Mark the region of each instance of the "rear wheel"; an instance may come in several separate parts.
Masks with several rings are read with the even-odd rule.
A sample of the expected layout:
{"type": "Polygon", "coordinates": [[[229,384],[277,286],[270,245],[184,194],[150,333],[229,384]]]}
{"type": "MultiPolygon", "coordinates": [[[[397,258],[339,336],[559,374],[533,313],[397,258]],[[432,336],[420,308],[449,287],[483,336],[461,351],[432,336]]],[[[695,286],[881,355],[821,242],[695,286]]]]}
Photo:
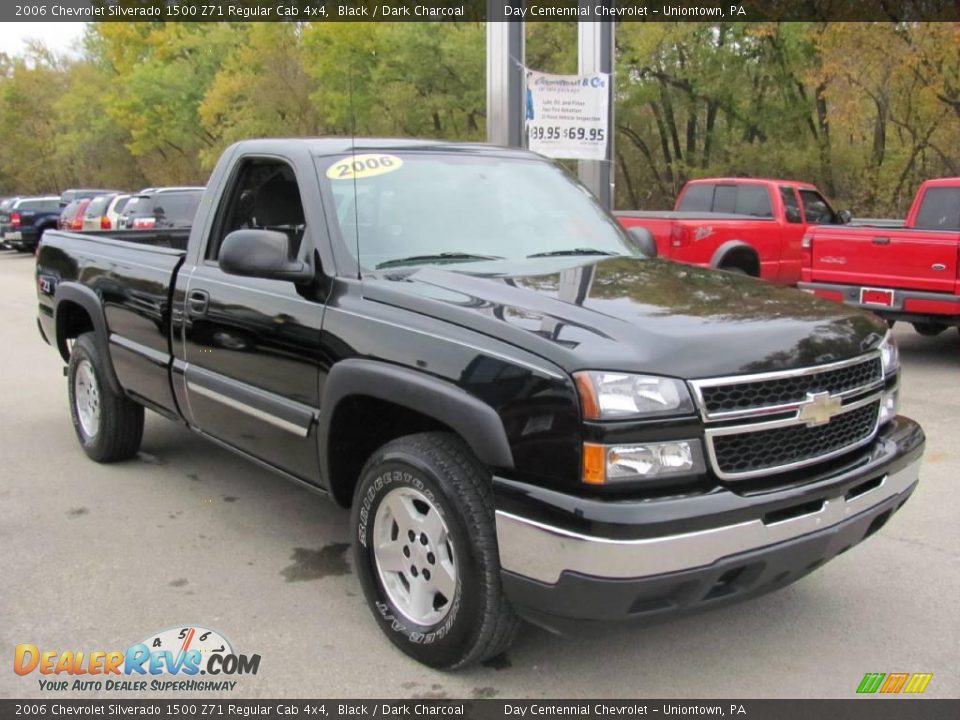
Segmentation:
{"type": "Polygon", "coordinates": [[[76,434],[86,454],[93,460],[106,463],[128,459],[137,453],[142,439],[144,416],[144,408],[125,396],[112,391],[105,377],[105,362],[95,341],[93,333],[85,333],[76,339],[72,346],[68,370],[68,382],[71,416],[76,434]]]}
{"type": "Polygon", "coordinates": [[[938,336],[948,328],[945,324],[934,322],[916,322],[912,324],[917,333],[923,336],[931,337],[938,336]]]}
{"type": "Polygon", "coordinates": [[[375,452],[367,462],[355,492],[352,515],[355,566],[368,604],[383,632],[404,653],[429,666],[446,670],[463,666],[500,654],[510,645],[520,624],[502,591],[490,477],[460,438],[442,433],[424,433],[393,440],[375,452]]]}

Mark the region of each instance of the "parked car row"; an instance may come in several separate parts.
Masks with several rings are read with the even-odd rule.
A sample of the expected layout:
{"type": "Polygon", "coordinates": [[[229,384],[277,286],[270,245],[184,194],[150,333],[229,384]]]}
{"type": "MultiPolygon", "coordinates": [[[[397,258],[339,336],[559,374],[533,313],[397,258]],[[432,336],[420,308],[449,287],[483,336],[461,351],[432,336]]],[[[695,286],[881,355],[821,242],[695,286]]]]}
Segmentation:
{"type": "Polygon", "coordinates": [[[126,229],[134,230],[188,228],[191,224],[203,191],[203,187],[186,186],[182,187],[150,187],[135,193],[104,189],[68,189],[59,196],[30,196],[3,198],[0,202],[0,247],[25,251],[34,251],[46,230],[53,229],[76,231],[88,231],[126,229]]]}

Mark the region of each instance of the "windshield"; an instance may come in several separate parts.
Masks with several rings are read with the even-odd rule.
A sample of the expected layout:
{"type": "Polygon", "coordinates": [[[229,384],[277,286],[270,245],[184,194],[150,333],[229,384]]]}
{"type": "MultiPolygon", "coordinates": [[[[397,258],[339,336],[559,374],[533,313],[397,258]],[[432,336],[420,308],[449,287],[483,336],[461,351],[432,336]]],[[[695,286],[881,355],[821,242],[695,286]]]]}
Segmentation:
{"type": "Polygon", "coordinates": [[[555,164],[535,159],[523,159],[434,152],[370,153],[318,159],[321,178],[328,183],[336,205],[337,222],[350,251],[356,255],[358,246],[361,265],[366,268],[503,259],[523,259],[531,256],[561,254],[640,255],[617,224],[586,191],[555,164]]]}

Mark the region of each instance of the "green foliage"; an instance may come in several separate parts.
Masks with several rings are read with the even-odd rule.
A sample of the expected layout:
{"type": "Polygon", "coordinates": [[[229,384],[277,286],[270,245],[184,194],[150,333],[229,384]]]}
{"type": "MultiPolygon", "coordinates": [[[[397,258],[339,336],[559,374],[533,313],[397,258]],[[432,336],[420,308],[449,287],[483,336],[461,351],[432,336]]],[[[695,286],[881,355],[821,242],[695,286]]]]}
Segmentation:
{"type": "MultiPolygon", "coordinates": [[[[0,58],[0,191],[46,192],[77,184],[132,187],[150,184],[202,182],[224,147],[242,138],[272,136],[371,134],[481,140],[485,137],[485,26],[481,23],[90,23],[80,58],[63,59],[34,46],[22,58],[0,58]]],[[[687,178],[711,175],[779,176],[816,182],[840,204],[866,216],[903,214],[918,183],[929,177],[960,173],[960,28],[952,23],[619,23],[617,30],[615,157],[618,207],[667,208],[687,178]]],[[[577,68],[575,23],[531,22],[526,27],[527,64],[547,72],[574,73],[577,68]]]]}

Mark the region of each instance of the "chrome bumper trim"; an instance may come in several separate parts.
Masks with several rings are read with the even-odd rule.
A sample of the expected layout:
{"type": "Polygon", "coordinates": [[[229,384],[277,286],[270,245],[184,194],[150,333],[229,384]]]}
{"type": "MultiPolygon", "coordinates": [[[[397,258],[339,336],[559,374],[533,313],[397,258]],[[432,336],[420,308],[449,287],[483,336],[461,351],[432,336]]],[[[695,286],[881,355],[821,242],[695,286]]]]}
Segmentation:
{"type": "Polygon", "coordinates": [[[635,540],[619,540],[585,535],[537,522],[500,510],[496,510],[496,524],[501,566],[504,570],[549,584],[556,583],[564,571],[605,578],[641,578],[707,566],[725,557],[773,545],[828,528],[869,509],[907,490],[918,480],[920,463],[918,459],[901,470],[884,477],[879,485],[848,500],[842,495],[827,499],[818,511],[770,524],[757,519],[737,524],[677,535],[635,540]]]}

